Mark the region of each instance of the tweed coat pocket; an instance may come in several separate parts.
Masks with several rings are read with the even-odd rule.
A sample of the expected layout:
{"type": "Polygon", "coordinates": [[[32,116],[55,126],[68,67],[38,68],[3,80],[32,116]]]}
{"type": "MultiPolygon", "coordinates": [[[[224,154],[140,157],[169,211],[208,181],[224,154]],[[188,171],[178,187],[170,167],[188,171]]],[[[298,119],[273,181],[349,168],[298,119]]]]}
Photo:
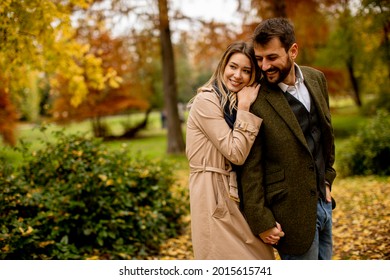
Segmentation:
{"type": "Polygon", "coordinates": [[[275,171],[267,173],[266,172],[265,179],[265,185],[268,186],[273,184],[284,180],[285,178],[285,173],[283,169],[282,169],[275,171]]]}
{"type": "Polygon", "coordinates": [[[287,197],[288,191],[286,185],[283,183],[285,179],[285,173],[283,169],[268,174],[266,174],[265,181],[265,196],[267,204],[270,205],[276,204],[282,201],[287,197]]]}

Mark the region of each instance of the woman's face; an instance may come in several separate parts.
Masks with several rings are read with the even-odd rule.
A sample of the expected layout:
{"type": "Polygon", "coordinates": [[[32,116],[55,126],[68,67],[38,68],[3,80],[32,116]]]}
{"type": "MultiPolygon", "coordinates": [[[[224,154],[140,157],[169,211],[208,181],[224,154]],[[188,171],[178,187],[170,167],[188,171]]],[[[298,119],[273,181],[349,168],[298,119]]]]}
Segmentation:
{"type": "Polygon", "coordinates": [[[244,86],[248,85],[251,78],[252,69],[251,65],[250,60],[247,56],[241,53],[234,53],[230,58],[225,68],[223,75],[224,82],[228,89],[233,92],[237,92],[241,90],[244,86]]]}

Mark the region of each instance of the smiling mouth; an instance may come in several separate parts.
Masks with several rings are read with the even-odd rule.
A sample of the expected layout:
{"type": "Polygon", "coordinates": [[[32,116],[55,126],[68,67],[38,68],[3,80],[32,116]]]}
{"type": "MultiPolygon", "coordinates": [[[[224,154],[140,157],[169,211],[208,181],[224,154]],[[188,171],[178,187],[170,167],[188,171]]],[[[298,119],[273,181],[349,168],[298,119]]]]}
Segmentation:
{"type": "Polygon", "coordinates": [[[273,75],[277,73],[278,72],[277,69],[272,69],[274,70],[268,70],[265,72],[267,76],[268,75],[273,75]]]}
{"type": "Polygon", "coordinates": [[[240,85],[242,83],[239,82],[235,82],[237,81],[230,80],[230,83],[234,86],[236,87],[240,85]]]}

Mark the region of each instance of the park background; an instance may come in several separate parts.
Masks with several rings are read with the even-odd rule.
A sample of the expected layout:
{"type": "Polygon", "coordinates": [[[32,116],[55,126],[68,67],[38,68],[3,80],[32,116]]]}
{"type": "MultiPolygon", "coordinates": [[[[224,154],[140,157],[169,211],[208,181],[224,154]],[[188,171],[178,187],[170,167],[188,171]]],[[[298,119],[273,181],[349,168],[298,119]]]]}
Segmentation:
{"type": "Polygon", "coordinates": [[[295,26],[300,51],[297,64],[312,66],[324,72],[328,81],[332,117],[336,139],[336,168],[338,173],[332,193],[338,203],[334,213],[334,259],[389,259],[390,128],[390,48],[389,44],[390,4],[384,0],[228,0],[220,3],[171,0],[99,0],[33,0],[27,1],[5,0],[0,3],[0,132],[2,140],[0,148],[0,227],[0,259],[192,259],[188,197],[188,165],[185,156],[185,123],[188,112],[184,106],[200,86],[209,78],[222,52],[231,41],[248,40],[254,28],[262,19],[278,16],[290,18],[295,26]],[[226,13],[228,17],[203,17],[211,14],[220,15],[226,13]],[[192,14],[186,3],[199,11],[192,14]]]}

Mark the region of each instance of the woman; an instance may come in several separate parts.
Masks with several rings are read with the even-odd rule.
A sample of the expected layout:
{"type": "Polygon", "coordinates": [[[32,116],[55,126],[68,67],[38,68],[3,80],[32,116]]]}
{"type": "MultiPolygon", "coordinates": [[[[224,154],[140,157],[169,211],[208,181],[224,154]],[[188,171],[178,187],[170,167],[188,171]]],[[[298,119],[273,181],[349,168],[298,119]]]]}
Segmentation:
{"type": "Polygon", "coordinates": [[[190,101],[190,111],[187,124],[186,141],[186,153],[190,166],[190,177],[189,181],[192,231],[192,240],[195,259],[274,259],[273,248],[254,236],[239,209],[238,204],[239,200],[235,173],[232,166],[243,164],[249,152],[261,125],[262,120],[248,111],[250,106],[256,98],[260,85],[256,85],[258,69],[253,49],[247,43],[237,42],[230,45],[223,55],[215,71],[209,81],[197,91],[197,95],[190,101]]]}

